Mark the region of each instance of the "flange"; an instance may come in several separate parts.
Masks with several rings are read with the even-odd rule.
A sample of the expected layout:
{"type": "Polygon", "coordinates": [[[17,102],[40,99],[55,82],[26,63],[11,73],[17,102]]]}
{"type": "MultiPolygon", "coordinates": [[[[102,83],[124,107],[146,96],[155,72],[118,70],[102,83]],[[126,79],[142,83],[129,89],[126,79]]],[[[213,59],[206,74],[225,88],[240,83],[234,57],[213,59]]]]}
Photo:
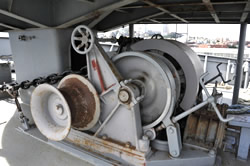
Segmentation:
{"type": "Polygon", "coordinates": [[[35,89],[32,94],[31,99],[31,110],[32,116],[37,127],[43,135],[45,135],[48,139],[52,140],[57,141],[63,140],[69,133],[71,125],[71,114],[69,106],[63,95],[60,92],[60,91],[51,85],[47,84],[42,84],[35,88],[35,89]]]}

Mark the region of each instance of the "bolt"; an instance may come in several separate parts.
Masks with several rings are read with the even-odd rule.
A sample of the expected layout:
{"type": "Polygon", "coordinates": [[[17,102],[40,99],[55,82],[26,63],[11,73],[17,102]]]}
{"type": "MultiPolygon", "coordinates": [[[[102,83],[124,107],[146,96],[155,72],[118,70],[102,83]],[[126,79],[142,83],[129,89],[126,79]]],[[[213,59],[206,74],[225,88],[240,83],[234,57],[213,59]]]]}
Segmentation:
{"type": "Polygon", "coordinates": [[[212,148],[209,152],[210,157],[211,156],[215,156],[215,152],[212,148]]]}
{"type": "Polygon", "coordinates": [[[144,141],[148,140],[148,136],[144,135],[142,136],[142,140],[146,140],[144,141]]]}
{"type": "Polygon", "coordinates": [[[118,96],[120,100],[120,101],[125,103],[129,101],[130,96],[128,92],[129,91],[123,90],[122,89],[119,93],[119,96],[118,96]]]}
{"type": "Polygon", "coordinates": [[[169,130],[169,133],[173,134],[174,132],[173,128],[169,128],[168,132],[169,130]]]}
{"type": "Polygon", "coordinates": [[[174,150],[175,151],[171,151],[171,155],[174,156],[178,155],[176,154],[178,153],[174,150]]]}
{"type": "Polygon", "coordinates": [[[138,102],[142,100],[144,97],[143,95],[136,98],[136,99],[138,102]]]}
{"type": "Polygon", "coordinates": [[[107,139],[107,135],[103,135],[102,138],[102,139],[106,140],[107,139]]]}
{"type": "Polygon", "coordinates": [[[129,142],[128,141],[125,145],[125,147],[130,148],[131,147],[131,143],[129,142]]]}

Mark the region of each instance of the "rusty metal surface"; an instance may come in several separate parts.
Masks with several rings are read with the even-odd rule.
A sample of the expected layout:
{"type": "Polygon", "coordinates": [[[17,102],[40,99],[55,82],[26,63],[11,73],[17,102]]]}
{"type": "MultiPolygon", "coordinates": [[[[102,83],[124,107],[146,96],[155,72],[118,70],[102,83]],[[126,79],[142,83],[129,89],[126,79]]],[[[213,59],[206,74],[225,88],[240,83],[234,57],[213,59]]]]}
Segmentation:
{"type": "Polygon", "coordinates": [[[77,129],[84,128],[93,120],[96,109],[96,105],[94,95],[89,89],[86,85],[76,78],[72,78],[65,80],[61,85],[59,89],[67,101],[69,105],[71,111],[72,121],[72,127],[77,129]]]}
{"type": "Polygon", "coordinates": [[[135,150],[135,147],[131,146],[127,146],[125,143],[121,143],[117,141],[112,140],[108,138],[102,139],[89,135],[85,133],[74,130],[71,130],[70,133],[66,139],[66,141],[67,141],[83,148],[91,152],[97,153],[105,158],[113,156],[113,160],[115,158],[124,165],[124,163],[126,163],[130,165],[145,165],[146,159],[147,154],[139,151],[135,150]]]}
{"type": "MultiPolygon", "coordinates": [[[[223,138],[224,140],[225,130],[226,124],[221,122],[220,121],[214,111],[210,110],[208,106],[206,106],[197,111],[189,116],[187,122],[184,134],[184,143],[187,143],[203,147],[208,149],[215,148],[219,148],[222,146],[223,138]]],[[[224,118],[226,115],[226,111],[228,106],[225,104],[221,105],[217,105],[218,108],[223,116],[224,118]]]]}

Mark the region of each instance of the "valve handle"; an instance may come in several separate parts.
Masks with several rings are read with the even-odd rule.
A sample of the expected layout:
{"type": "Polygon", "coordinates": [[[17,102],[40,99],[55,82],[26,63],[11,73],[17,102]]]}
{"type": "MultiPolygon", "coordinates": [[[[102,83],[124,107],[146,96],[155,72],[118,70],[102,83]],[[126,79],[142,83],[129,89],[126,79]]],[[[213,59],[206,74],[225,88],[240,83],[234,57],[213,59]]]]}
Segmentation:
{"type": "Polygon", "coordinates": [[[150,38],[153,39],[164,39],[164,37],[160,34],[155,34],[150,38]]]}
{"type": "Polygon", "coordinates": [[[92,32],[87,26],[83,25],[78,25],[73,31],[71,37],[71,42],[72,46],[77,53],[81,54],[85,54],[89,52],[92,48],[94,44],[94,38],[95,38],[92,32]]]}
{"type": "Polygon", "coordinates": [[[205,77],[210,73],[206,72],[200,78],[200,82],[201,86],[205,92],[207,99],[201,103],[191,108],[176,116],[171,119],[173,123],[175,123],[181,119],[198,110],[204,106],[210,103],[214,109],[218,117],[222,122],[226,122],[230,121],[234,119],[234,117],[228,118],[223,118],[223,117],[217,107],[215,102],[215,98],[221,97],[220,95],[215,96],[211,96],[208,91],[206,87],[205,88],[205,83],[203,82],[204,78],[205,77]]]}
{"type": "Polygon", "coordinates": [[[206,80],[205,85],[211,82],[217,78],[220,77],[222,79],[223,83],[227,83],[231,81],[230,79],[226,81],[225,81],[219,68],[219,66],[223,63],[219,63],[216,67],[218,72],[218,74],[207,81],[206,80]]]}
{"type": "MultiPolygon", "coordinates": [[[[228,118],[223,118],[223,117],[219,111],[217,107],[215,102],[215,98],[209,94],[209,93],[206,87],[205,86],[205,82],[204,84],[203,80],[209,73],[207,72],[203,74],[200,78],[200,84],[202,87],[207,97],[207,100],[209,104],[210,102],[215,111],[217,115],[220,120],[220,121],[225,122],[226,122],[230,121],[234,119],[234,117],[228,118]]],[[[217,65],[218,66],[221,64],[217,65]]]]}

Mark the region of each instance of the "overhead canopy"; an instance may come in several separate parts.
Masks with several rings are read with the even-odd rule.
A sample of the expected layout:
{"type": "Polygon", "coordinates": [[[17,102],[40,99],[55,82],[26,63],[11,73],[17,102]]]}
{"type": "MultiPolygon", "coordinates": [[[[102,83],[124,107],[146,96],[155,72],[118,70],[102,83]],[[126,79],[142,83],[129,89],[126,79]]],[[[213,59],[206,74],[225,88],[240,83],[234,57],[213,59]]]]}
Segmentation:
{"type": "Polygon", "coordinates": [[[250,0],[118,0],[39,0],[0,0],[0,31],[6,31],[14,29],[23,29],[41,27],[39,28],[53,27],[62,28],[73,27],[80,24],[88,25],[91,28],[101,31],[106,31],[116,27],[132,23],[141,23],[145,24],[152,23],[165,24],[178,23],[207,23],[230,24],[237,24],[245,22],[250,23],[250,0]]]}

